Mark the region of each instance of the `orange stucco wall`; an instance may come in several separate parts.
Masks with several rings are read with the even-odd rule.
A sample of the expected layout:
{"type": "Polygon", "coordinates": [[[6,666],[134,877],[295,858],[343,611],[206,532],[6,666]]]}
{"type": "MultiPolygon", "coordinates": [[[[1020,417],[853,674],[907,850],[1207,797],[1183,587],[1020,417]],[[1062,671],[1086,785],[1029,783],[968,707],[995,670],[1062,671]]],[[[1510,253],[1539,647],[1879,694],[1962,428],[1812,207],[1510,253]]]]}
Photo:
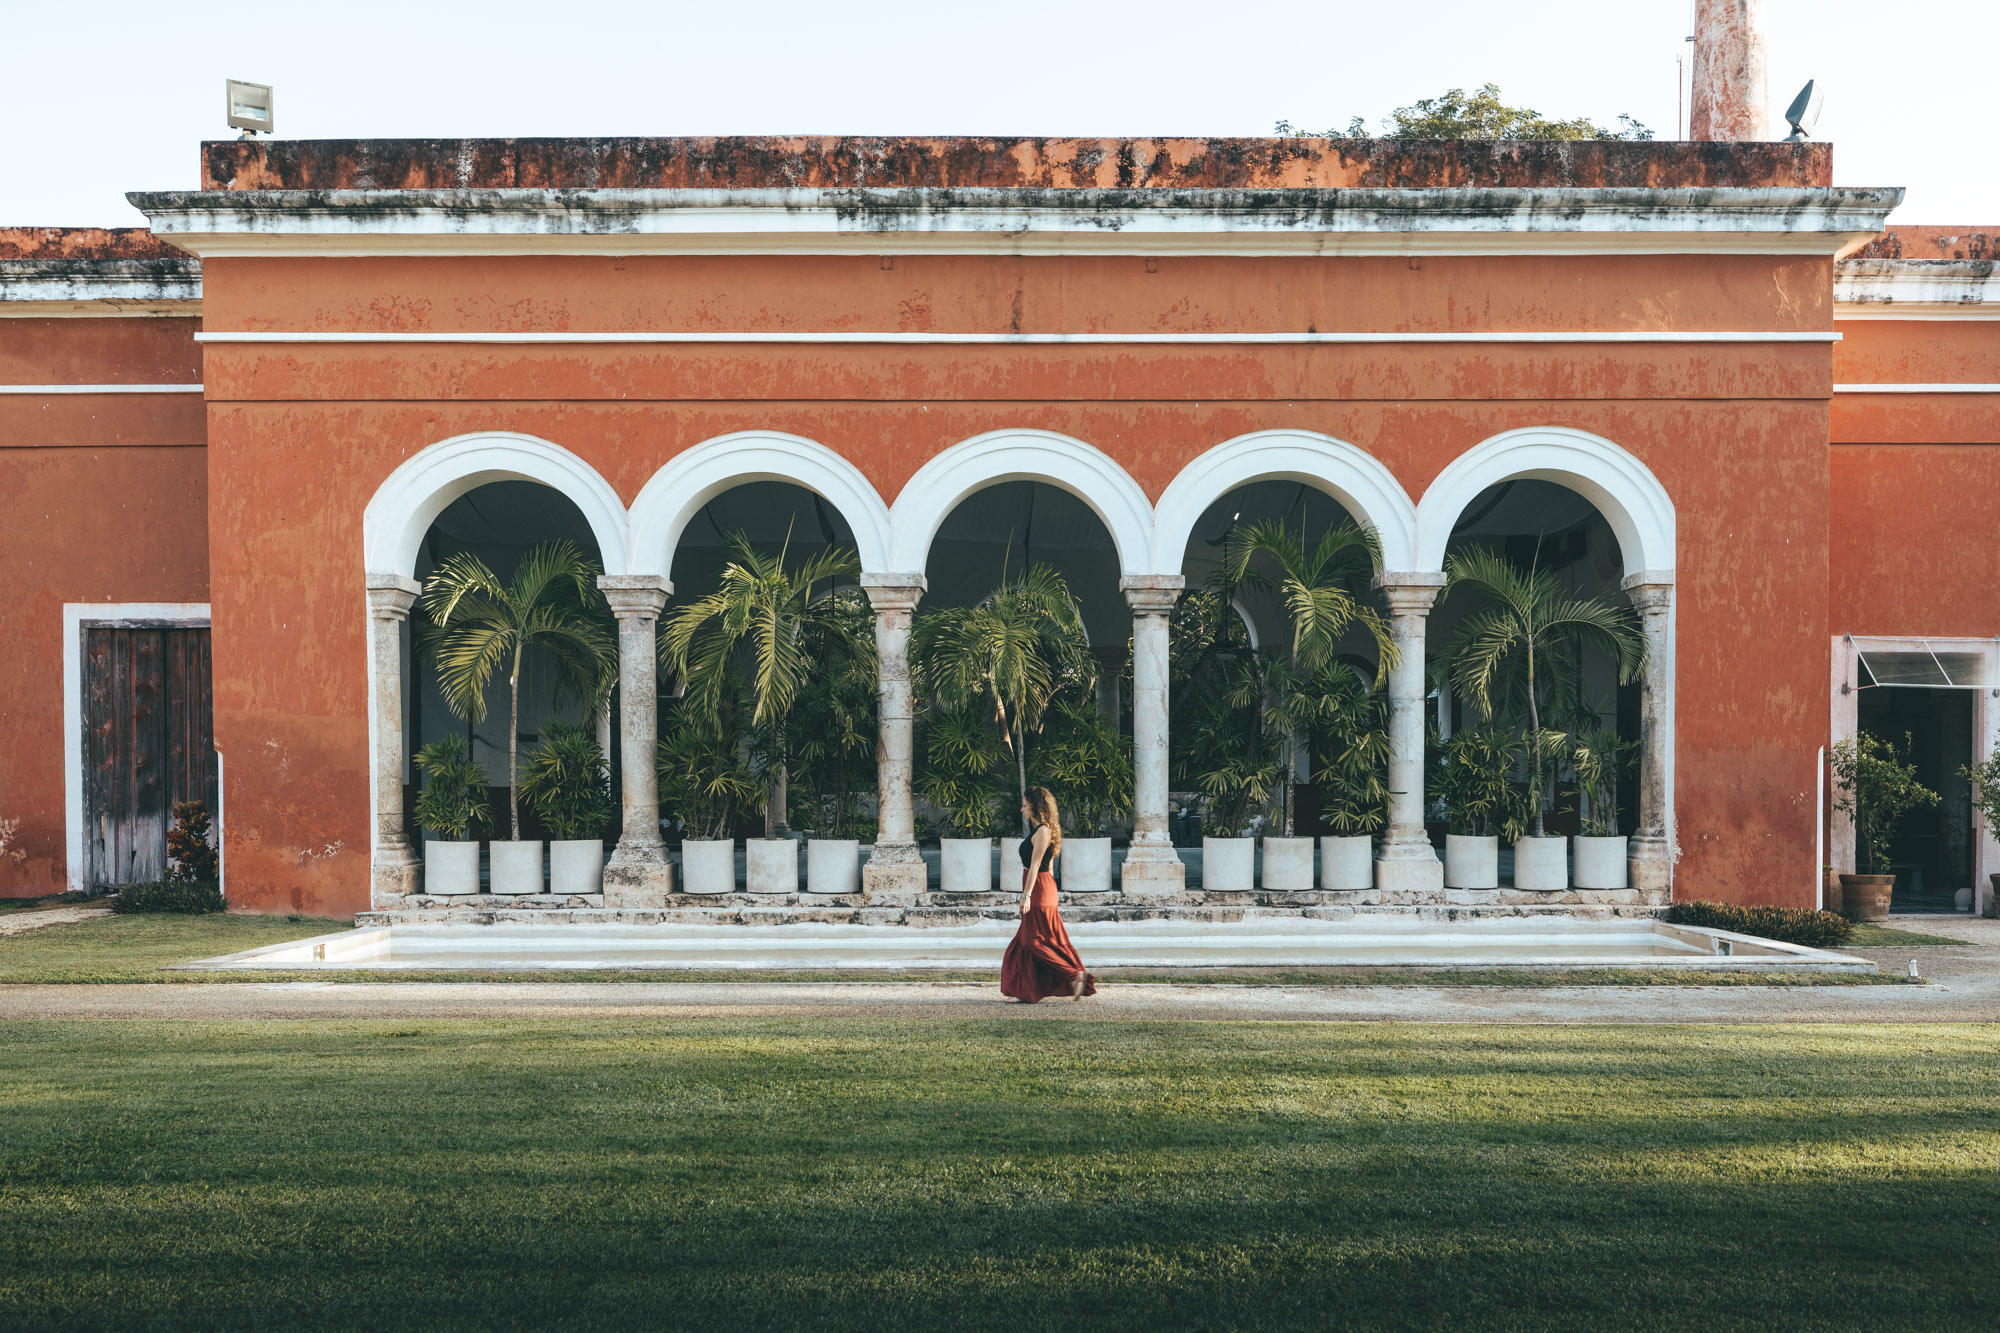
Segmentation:
{"type": "MultiPolygon", "coordinates": [[[[63,709],[63,606],[71,602],[199,602],[207,600],[207,474],[202,403],[198,395],[8,395],[0,395],[0,493],[7,501],[7,537],[12,591],[0,604],[0,708],[0,817],[20,821],[25,858],[0,858],[0,897],[34,896],[63,890],[66,880],[63,709]]],[[[0,319],[0,384],[190,383],[199,381],[199,355],[192,338],[196,321],[182,319],[0,319]]]]}
{"type": "MultiPolygon", "coordinates": [[[[1503,429],[1563,424],[1603,434],[1645,460],[1671,492],[1679,514],[1677,791],[1683,895],[1801,903],[1813,849],[1812,764],[1825,719],[1829,359],[1824,343],[1639,346],[1097,347],[566,347],[210,345],[207,358],[218,741],[227,756],[231,897],[252,907],[348,914],[366,905],[368,838],[362,508],[391,469],[428,443],[478,429],[512,429],[552,440],[584,457],[630,502],[655,470],[682,449],[724,432],[762,426],[812,437],[851,458],[889,500],[921,462],[957,441],[1004,425],[1073,434],[1111,453],[1153,497],[1200,451],[1245,431],[1292,426],[1349,439],[1386,461],[1414,497],[1458,454],[1503,429]]],[[[1829,264],[1806,258],[1063,259],[1058,258],[213,259],[204,301],[210,329],[1340,329],[1828,329],[1829,264]]]]}

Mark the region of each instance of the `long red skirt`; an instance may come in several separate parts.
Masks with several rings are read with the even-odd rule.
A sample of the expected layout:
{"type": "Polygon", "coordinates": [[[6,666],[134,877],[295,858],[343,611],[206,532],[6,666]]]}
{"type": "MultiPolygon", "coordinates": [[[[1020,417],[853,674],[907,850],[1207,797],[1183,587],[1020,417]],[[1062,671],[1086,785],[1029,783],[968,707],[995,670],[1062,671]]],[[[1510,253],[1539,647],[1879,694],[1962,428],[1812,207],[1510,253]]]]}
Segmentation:
{"type": "MultiPolygon", "coordinates": [[[[1001,991],[1008,997],[1029,1003],[1056,996],[1069,996],[1076,974],[1085,970],[1059,915],[1056,882],[1046,871],[1036,878],[1028,911],[1022,916],[1016,935],[1005,952],[1002,966],[1001,991]]],[[[1091,995],[1096,992],[1095,979],[1087,973],[1082,994],[1091,995]]]]}

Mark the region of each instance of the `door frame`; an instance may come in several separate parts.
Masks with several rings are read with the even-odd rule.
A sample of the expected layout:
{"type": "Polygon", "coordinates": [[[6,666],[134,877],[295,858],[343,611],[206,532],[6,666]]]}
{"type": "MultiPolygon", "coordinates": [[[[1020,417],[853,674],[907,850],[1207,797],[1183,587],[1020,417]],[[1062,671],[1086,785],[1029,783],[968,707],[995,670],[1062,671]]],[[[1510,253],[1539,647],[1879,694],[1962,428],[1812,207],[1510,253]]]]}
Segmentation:
{"type": "MultiPolygon", "coordinates": [[[[1858,639],[1876,649],[1921,651],[1930,648],[1947,648],[1957,652],[1981,654],[1988,659],[1989,679],[2000,678],[2000,638],[1859,635],[1835,635],[1832,642],[1831,740],[1838,740],[1853,733],[1858,727],[1858,639]]],[[[1974,855],[1973,916],[1984,916],[1994,899],[1990,875],[2000,871],[2000,829],[1989,827],[1975,806],[1972,817],[1974,855]]],[[[1967,687],[1973,695],[1972,721],[1973,763],[1983,763],[2000,749],[2000,689],[1967,687]]],[[[1830,771],[1827,775],[1828,863],[1836,870],[1852,873],[1856,864],[1855,831],[1850,818],[1832,807],[1837,796],[1830,771]]]]}
{"type": "MultiPolygon", "coordinates": [[[[64,764],[66,850],[66,886],[71,891],[88,891],[84,762],[86,730],[84,672],[86,630],[98,628],[211,628],[210,603],[65,603],[62,611],[64,764]]],[[[218,749],[218,808],[212,815],[218,852],[222,846],[223,802],[218,749]]]]}

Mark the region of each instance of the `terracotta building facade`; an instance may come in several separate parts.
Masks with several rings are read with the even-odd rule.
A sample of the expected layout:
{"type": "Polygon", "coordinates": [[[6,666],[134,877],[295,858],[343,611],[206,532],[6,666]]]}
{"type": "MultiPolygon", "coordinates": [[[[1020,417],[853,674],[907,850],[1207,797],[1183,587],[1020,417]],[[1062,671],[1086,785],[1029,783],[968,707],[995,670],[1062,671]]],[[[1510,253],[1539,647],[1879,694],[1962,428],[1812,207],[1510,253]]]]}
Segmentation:
{"type": "MultiPolygon", "coordinates": [[[[1370,901],[1387,906],[1468,900],[1443,884],[1422,760],[1427,723],[1451,728],[1454,703],[1430,676],[1446,555],[1473,539],[1560,550],[1583,585],[1629,600],[1647,635],[1649,667],[1608,704],[1641,742],[1627,890],[1569,901],[1643,907],[1675,896],[1810,906],[1853,840],[1826,800],[1822,748],[1858,726],[1918,736],[1934,782],[1993,752],[2000,612],[2000,293],[1989,228],[1892,226],[1900,190],[1831,186],[1832,149],[1814,143],[1433,143],[1321,140],[698,139],[207,143],[198,189],[133,195],[146,231],[0,230],[0,476],[15,504],[1,681],[0,817],[15,822],[0,895],[115,883],[152,868],[151,831],[173,798],[214,800],[233,906],[348,916],[422,897],[409,752],[440,723],[408,645],[413,596],[442,551],[567,534],[601,561],[625,660],[610,719],[623,810],[602,904],[650,909],[677,896],[652,778],[657,617],[693,589],[725,515],[809,515],[859,555],[882,655],[879,829],[860,899],[904,903],[927,892],[911,793],[907,627],[979,541],[1015,541],[1019,503],[1086,584],[1093,643],[1131,644],[1128,717],[1138,792],[1118,893],[1134,904],[1198,900],[1168,772],[1167,616],[1230,514],[1304,505],[1372,527],[1402,666],[1390,678],[1393,796],[1370,901]]],[[[1912,887],[1987,890],[2000,851],[1958,785],[1922,836],[1912,887]]]]}

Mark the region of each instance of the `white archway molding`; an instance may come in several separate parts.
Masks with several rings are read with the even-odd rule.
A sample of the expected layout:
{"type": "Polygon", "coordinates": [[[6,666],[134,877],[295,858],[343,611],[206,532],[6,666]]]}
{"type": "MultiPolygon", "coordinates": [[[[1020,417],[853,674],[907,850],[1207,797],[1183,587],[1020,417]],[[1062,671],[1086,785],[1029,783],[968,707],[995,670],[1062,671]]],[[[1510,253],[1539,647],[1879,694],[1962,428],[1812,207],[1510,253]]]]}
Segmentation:
{"type": "Polygon", "coordinates": [[[946,517],[973,492],[1004,482],[1026,480],[1056,485],[1072,493],[1093,510],[1109,531],[1118,555],[1121,576],[1142,576],[1152,571],[1152,506],[1135,480],[1114,459],[1087,443],[1052,432],[1018,429],[988,432],[950,447],[924,464],[901,489],[892,509],[894,571],[920,572],[926,569],[930,546],[946,517]]]}
{"type": "Polygon", "coordinates": [[[830,503],[848,524],[864,572],[888,571],[891,526],[888,508],[871,483],[852,463],[826,446],[800,436],[759,430],[728,434],[697,443],[668,462],[646,483],[633,504],[631,519],[632,572],[670,576],[674,553],[687,524],[716,496],[736,486],[763,480],[801,486],[830,503]]]}
{"type": "Polygon", "coordinates": [[[1410,569],[1416,533],[1416,510],[1399,482],[1384,464],[1355,445],[1320,433],[1294,430],[1267,430],[1233,438],[1211,448],[1187,464],[1163,492],[1155,518],[1156,574],[1180,574],[1188,543],[1203,512],[1231,491],[1260,480],[1292,481],[1310,486],[1339,501],[1357,522],[1374,530],[1381,544],[1384,570],[1410,569]]]}
{"type": "Polygon", "coordinates": [[[1669,582],[1676,563],[1676,520],[1674,506],[1664,486],[1638,458],[1604,437],[1565,427],[1533,427],[1509,431],[1485,440],[1449,464],[1426,490],[1417,508],[1417,538],[1414,571],[1441,572],[1452,529],[1470,504],[1489,487],[1515,479],[1545,480],[1562,485],[1588,498],[1613,528],[1626,575],[1656,572],[1669,582]]]}
{"type": "Polygon", "coordinates": [[[577,505],[592,529],[606,574],[628,573],[627,513],[614,488],[584,460],[558,445],[533,436],[503,432],[484,432],[458,436],[428,446],[404,461],[382,483],[363,512],[364,568],[369,573],[411,577],[424,536],[439,514],[455,500],[482,485],[500,481],[526,481],[548,486],[577,505]]]}

